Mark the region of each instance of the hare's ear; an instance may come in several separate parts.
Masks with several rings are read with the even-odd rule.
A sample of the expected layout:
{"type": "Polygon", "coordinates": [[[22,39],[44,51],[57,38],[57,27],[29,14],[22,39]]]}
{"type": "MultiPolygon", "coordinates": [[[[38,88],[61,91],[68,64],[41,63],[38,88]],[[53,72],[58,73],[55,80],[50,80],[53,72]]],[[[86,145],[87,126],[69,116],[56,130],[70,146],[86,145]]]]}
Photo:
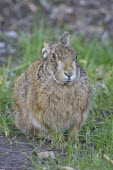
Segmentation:
{"type": "Polygon", "coordinates": [[[44,48],[42,48],[42,54],[44,58],[46,58],[50,52],[52,47],[52,44],[54,44],[50,41],[45,41],[43,45],[44,45],[44,48]]]}
{"type": "Polygon", "coordinates": [[[59,39],[60,43],[65,45],[68,46],[69,46],[69,42],[70,34],[68,32],[64,32],[60,37],[59,39]]]}

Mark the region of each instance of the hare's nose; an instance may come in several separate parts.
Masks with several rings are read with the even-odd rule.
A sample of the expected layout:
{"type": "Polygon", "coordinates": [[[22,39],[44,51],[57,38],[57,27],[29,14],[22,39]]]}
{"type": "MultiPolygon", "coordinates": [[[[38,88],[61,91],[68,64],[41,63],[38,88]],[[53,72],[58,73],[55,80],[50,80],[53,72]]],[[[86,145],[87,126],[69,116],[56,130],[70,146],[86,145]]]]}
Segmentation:
{"type": "Polygon", "coordinates": [[[72,75],[65,72],[64,73],[69,79],[72,75]]]}

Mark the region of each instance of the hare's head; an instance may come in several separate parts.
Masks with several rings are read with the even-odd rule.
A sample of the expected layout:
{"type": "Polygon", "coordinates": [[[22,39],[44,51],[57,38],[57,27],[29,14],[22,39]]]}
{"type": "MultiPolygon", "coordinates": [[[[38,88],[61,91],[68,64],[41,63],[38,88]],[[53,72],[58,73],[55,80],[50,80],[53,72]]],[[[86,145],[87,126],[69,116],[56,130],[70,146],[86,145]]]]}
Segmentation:
{"type": "Polygon", "coordinates": [[[42,50],[43,55],[47,62],[47,67],[46,69],[48,73],[51,77],[53,79],[62,84],[66,83],[70,83],[74,82],[77,76],[76,60],[77,54],[73,49],[69,47],[69,34],[70,33],[66,32],[65,33],[61,35],[59,39],[59,43],[55,44],[51,42],[45,42],[44,44],[44,48],[42,50]]]}

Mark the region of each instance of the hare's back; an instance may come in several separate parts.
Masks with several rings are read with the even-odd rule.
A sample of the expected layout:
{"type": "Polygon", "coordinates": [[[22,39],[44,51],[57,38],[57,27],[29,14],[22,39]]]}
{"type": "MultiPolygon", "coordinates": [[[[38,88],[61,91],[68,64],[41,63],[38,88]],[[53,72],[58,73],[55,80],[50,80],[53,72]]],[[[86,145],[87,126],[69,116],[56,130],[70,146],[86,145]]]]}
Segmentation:
{"type": "Polygon", "coordinates": [[[15,104],[20,106],[21,107],[25,105],[28,91],[28,84],[27,73],[25,72],[26,73],[22,73],[18,78],[15,83],[14,88],[13,94],[14,96],[15,104]]]}

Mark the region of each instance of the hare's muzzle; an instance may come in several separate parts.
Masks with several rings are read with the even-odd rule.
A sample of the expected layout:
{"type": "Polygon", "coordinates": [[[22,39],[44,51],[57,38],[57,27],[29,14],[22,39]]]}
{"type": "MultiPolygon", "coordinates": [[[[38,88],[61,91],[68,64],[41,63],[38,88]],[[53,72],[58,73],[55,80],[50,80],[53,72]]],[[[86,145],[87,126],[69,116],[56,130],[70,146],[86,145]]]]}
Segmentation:
{"type": "Polygon", "coordinates": [[[75,73],[72,73],[64,72],[64,81],[68,83],[69,82],[73,82],[74,81],[76,76],[75,73]]]}

